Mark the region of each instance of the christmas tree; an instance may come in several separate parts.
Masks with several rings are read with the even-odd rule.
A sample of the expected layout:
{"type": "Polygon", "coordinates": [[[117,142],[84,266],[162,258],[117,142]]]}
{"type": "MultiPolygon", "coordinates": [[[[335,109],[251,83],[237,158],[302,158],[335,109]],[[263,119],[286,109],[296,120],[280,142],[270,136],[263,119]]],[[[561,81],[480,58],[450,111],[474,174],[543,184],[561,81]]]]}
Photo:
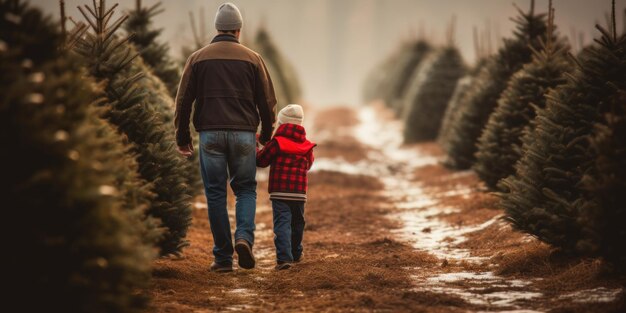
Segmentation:
{"type": "Polygon", "coordinates": [[[456,123],[459,117],[462,107],[465,102],[462,101],[471,88],[472,84],[487,62],[486,62],[492,53],[490,37],[491,31],[488,29],[479,37],[478,28],[474,27],[473,32],[473,37],[475,53],[477,60],[473,66],[469,68],[467,74],[458,81],[452,96],[448,104],[442,120],[440,129],[438,133],[437,141],[444,151],[450,148],[449,143],[450,140],[449,135],[452,125],[456,123]]]}
{"type": "Polygon", "coordinates": [[[141,312],[147,300],[137,292],[148,286],[151,273],[151,264],[156,254],[153,244],[159,234],[152,219],[145,219],[143,214],[151,195],[142,187],[145,183],[138,178],[136,161],[127,154],[127,148],[114,128],[99,117],[103,109],[91,104],[99,101],[95,83],[86,78],[79,62],[60,49],[63,36],[57,32],[57,26],[40,12],[19,1],[0,0],[0,86],[3,96],[0,101],[0,144],[11,149],[1,149],[0,156],[3,167],[0,188],[4,202],[7,206],[5,232],[19,235],[19,240],[9,240],[7,259],[11,269],[8,283],[11,287],[8,306],[27,312],[53,311],[58,312],[141,312]],[[20,301],[36,294],[37,301],[20,301]]]}
{"type": "Polygon", "coordinates": [[[413,87],[412,80],[423,62],[432,51],[432,47],[424,40],[418,40],[407,44],[404,51],[397,57],[389,68],[383,91],[382,98],[394,111],[397,116],[401,116],[404,110],[406,94],[413,87]]]}
{"type": "Polygon", "coordinates": [[[141,87],[145,74],[134,67],[133,62],[138,55],[134,54],[127,38],[122,40],[116,33],[127,17],[123,16],[111,22],[117,5],[107,9],[103,0],[101,0],[90,7],[86,5],[78,8],[90,26],[90,30],[78,43],[75,50],[84,58],[89,74],[104,85],[104,94],[109,100],[108,110],[104,116],[124,134],[134,146],[133,152],[137,155],[141,177],[153,184],[152,192],[157,196],[148,209],[148,214],[161,220],[166,231],[159,244],[162,255],[179,254],[186,245],[185,236],[191,221],[190,192],[186,181],[183,160],[176,150],[173,133],[164,126],[158,112],[150,101],[150,92],[141,87]]]}
{"type": "MultiPolygon", "coordinates": [[[[590,154],[595,157],[594,163],[591,170],[586,173],[581,183],[582,189],[587,200],[581,210],[581,215],[578,220],[582,227],[583,238],[576,247],[586,253],[603,257],[617,268],[623,270],[626,265],[626,251],[623,246],[626,239],[626,232],[623,226],[626,221],[626,167],[626,104],[626,90],[622,88],[610,104],[608,110],[594,128],[594,132],[590,137],[590,154]]],[[[607,30],[601,30],[606,35],[601,41],[603,46],[626,47],[626,10],[624,18],[625,28],[619,40],[615,32],[615,2],[613,2],[613,34],[607,39],[607,30]]],[[[626,60],[622,58],[622,69],[626,60]]],[[[597,54],[591,53],[592,57],[597,54]]]]}
{"type": "Polygon", "coordinates": [[[546,31],[545,15],[534,13],[534,0],[531,0],[531,9],[527,14],[519,10],[520,16],[513,20],[518,24],[513,38],[504,40],[503,45],[495,56],[491,58],[478,76],[473,82],[471,88],[462,100],[463,104],[460,112],[458,121],[452,125],[449,135],[449,142],[447,151],[448,159],[446,164],[457,169],[467,169],[475,162],[476,143],[490,115],[496,106],[499,97],[506,87],[509,79],[516,72],[526,63],[531,61],[532,52],[531,48],[540,49],[540,39],[545,37],[546,31]]]}
{"type": "Polygon", "coordinates": [[[459,118],[460,112],[464,103],[462,100],[472,87],[472,84],[477,75],[486,64],[486,58],[481,57],[465,76],[459,79],[445,111],[437,138],[437,142],[445,152],[449,147],[449,134],[452,126],[459,118]]]}
{"type": "Polygon", "coordinates": [[[547,40],[540,51],[534,51],[532,61],[526,65],[512,77],[506,90],[501,94],[496,110],[492,113],[478,142],[478,149],[474,170],[490,189],[496,189],[498,181],[514,173],[514,166],[521,155],[521,138],[524,131],[535,116],[535,107],[544,108],[546,103],[545,95],[548,91],[564,83],[565,79],[565,74],[571,70],[572,66],[566,57],[568,48],[564,43],[564,39],[560,42],[553,42],[553,15],[552,10],[549,17],[549,23],[547,40]]]}
{"type": "MultiPolygon", "coordinates": [[[[626,100],[626,90],[620,90],[621,95],[613,104],[611,112],[607,113],[602,121],[596,125],[595,131],[591,137],[591,151],[596,157],[593,167],[583,178],[582,185],[588,201],[582,208],[579,222],[582,226],[583,236],[577,247],[585,253],[597,256],[601,256],[621,269],[626,268],[626,251],[623,246],[626,239],[626,230],[623,225],[626,221],[626,161],[626,100]]],[[[620,40],[625,40],[624,36],[620,40]]]]}
{"type": "MultiPolygon", "coordinates": [[[[595,196],[601,196],[605,190],[606,177],[615,174],[594,168],[607,166],[602,159],[614,157],[612,152],[603,156],[596,149],[611,141],[595,137],[596,148],[590,145],[589,135],[593,133],[595,124],[614,108],[613,104],[622,99],[622,91],[626,89],[626,41],[623,36],[617,39],[614,23],[612,33],[599,26],[602,36],[598,43],[578,65],[572,74],[568,75],[566,84],[559,86],[548,94],[545,109],[539,109],[531,128],[522,139],[522,157],[515,167],[515,174],[501,181],[505,192],[500,194],[502,207],[506,210],[507,218],[516,228],[529,233],[548,243],[567,251],[579,251],[585,238],[582,229],[587,228],[585,218],[581,219],[581,210],[589,205],[581,188],[583,175],[591,175],[597,183],[588,183],[587,189],[597,189],[595,196]]],[[[614,205],[600,202],[603,211],[594,212],[598,217],[591,225],[600,225],[607,222],[606,218],[621,216],[618,211],[607,213],[614,205]]],[[[614,238],[602,240],[613,242],[614,238]]]]}
{"type": "MultiPolygon", "coordinates": [[[[147,65],[139,55],[130,65],[130,72],[135,73],[143,73],[143,78],[137,82],[138,88],[144,91],[145,95],[145,102],[149,104],[161,121],[163,130],[167,133],[175,134],[174,121],[174,101],[163,82],[156,76],[152,73],[152,69],[147,65]]],[[[198,167],[199,149],[198,150],[199,138],[198,133],[194,131],[193,136],[194,150],[192,156],[180,164],[182,173],[184,173],[184,179],[189,187],[188,191],[191,196],[195,196],[203,194],[203,185],[198,167]]],[[[131,53],[136,53],[135,47],[131,47],[131,53]]]]}
{"type": "Polygon", "coordinates": [[[179,66],[169,57],[169,46],[165,43],[161,43],[157,42],[157,37],[162,33],[163,29],[154,29],[152,23],[152,19],[164,11],[160,2],[148,7],[144,7],[141,0],[136,0],[136,8],[128,13],[128,19],[123,26],[127,32],[134,35],[129,41],[137,47],[143,60],[151,67],[155,75],[166,85],[168,92],[171,97],[175,97],[180,79],[179,66]]]}
{"type": "Polygon", "coordinates": [[[302,96],[301,89],[296,72],[292,65],[288,62],[279,50],[266,29],[262,27],[257,32],[252,48],[261,55],[265,62],[273,82],[278,103],[276,110],[278,111],[288,104],[298,102],[302,96]]]}
{"type": "Polygon", "coordinates": [[[440,50],[433,53],[423,61],[412,82],[411,86],[405,97],[404,138],[405,143],[409,143],[432,140],[436,139],[448,104],[455,90],[458,80],[465,74],[466,70],[462,57],[453,42],[453,26],[450,27],[448,35],[448,45],[440,50]]]}

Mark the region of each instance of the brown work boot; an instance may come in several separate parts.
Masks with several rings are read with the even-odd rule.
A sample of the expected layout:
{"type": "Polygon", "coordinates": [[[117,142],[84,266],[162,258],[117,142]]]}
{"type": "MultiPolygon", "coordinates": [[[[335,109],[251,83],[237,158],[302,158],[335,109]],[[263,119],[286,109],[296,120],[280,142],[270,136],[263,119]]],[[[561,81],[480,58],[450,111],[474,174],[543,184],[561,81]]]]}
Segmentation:
{"type": "Polygon", "coordinates": [[[251,245],[244,239],[237,239],[235,245],[235,250],[238,255],[238,263],[241,268],[247,269],[251,269],[255,267],[255,259],[253,254],[251,245]]]}
{"type": "Polygon", "coordinates": [[[232,272],[232,270],[233,272],[232,263],[228,264],[221,264],[214,262],[213,262],[210,268],[210,271],[213,272],[219,273],[232,272]]]}

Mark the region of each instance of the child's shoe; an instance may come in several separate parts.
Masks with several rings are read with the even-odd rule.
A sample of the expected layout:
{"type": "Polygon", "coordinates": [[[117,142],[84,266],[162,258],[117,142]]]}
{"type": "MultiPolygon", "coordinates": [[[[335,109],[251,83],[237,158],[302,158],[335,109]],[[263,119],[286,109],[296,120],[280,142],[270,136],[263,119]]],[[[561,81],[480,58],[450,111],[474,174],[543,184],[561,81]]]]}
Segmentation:
{"type": "Polygon", "coordinates": [[[275,269],[278,270],[286,270],[292,267],[292,263],[290,262],[280,262],[276,265],[275,269]]]}
{"type": "Polygon", "coordinates": [[[231,272],[233,271],[232,264],[233,263],[227,264],[221,264],[214,262],[213,263],[210,268],[211,273],[212,272],[221,273],[231,272]]]}

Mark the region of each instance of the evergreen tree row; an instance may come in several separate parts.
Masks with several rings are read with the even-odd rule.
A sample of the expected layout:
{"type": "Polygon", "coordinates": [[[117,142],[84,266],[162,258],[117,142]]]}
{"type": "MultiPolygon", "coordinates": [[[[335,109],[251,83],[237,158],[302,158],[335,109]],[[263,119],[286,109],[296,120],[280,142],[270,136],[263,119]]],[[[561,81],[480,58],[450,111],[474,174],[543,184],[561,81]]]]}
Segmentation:
{"type": "Polygon", "coordinates": [[[565,74],[572,70],[572,65],[566,55],[569,47],[565,44],[565,40],[555,35],[554,30],[553,16],[550,12],[547,42],[540,42],[541,51],[534,50],[532,61],[524,66],[521,70],[514,74],[505,90],[500,96],[497,107],[491,115],[478,142],[478,149],[474,170],[490,189],[495,189],[499,181],[514,173],[514,166],[521,155],[521,139],[524,131],[532,131],[529,124],[534,119],[537,108],[544,108],[546,100],[545,95],[548,91],[557,87],[565,82],[565,74]],[[553,38],[558,40],[553,43],[553,38]]]}
{"type": "Polygon", "coordinates": [[[382,100],[386,106],[392,108],[397,117],[402,116],[405,104],[404,99],[410,88],[414,85],[411,81],[415,76],[423,62],[434,48],[425,40],[419,39],[405,42],[387,58],[372,70],[365,82],[364,102],[368,103],[375,100],[382,100]]]}
{"type": "MultiPolygon", "coordinates": [[[[433,49],[425,40],[418,40],[413,42],[409,42],[406,47],[389,69],[388,76],[382,89],[382,100],[394,111],[397,116],[402,117],[405,112],[407,94],[412,87],[420,83],[415,81],[414,77],[419,76],[418,74],[426,62],[433,49]]],[[[413,94],[407,97],[413,98],[416,94],[413,94]]],[[[429,61],[428,65],[432,64],[429,61]]]]}
{"type": "MultiPolygon", "coordinates": [[[[152,70],[139,55],[130,65],[130,71],[134,73],[143,73],[143,78],[137,82],[138,88],[142,90],[145,94],[145,101],[152,109],[160,121],[164,132],[172,134],[175,134],[174,121],[174,116],[175,112],[174,103],[174,99],[170,96],[164,83],[157,76],[153,74],[152,70]]],[[[203,194],[203,184],[198,166],[199,162],[199,138],[197,132],[193,132],[193,138],[194,150],[192,156],[180,163],[180,171],[188,187],[187,191],[192,196],[197,196],[203,194]]],[[[136,53],[134,46],[131,46],[131,53],[136,53]]]]}
{"type": "Polygon", "coordinates": [[[412,85],[405,96],[403,108],[404,114],[404,143],[409,143],[432,140],[436,139],[447,107],[454,93],[458,80],[466,73],[465,65],[457,48],[451,44],[433,53],[422,62],[411,83],[412,85]]]}
{"type": "MultiPolygon", "coordinates": [[[[144,78],[140,81],[144,85],[144,90],[149,93],[148,101],[162,118],[162,122],[167,132],[175,132],[173,123],[175,107],[173,99],[176,95],[180,78],[179,69],[183,67],[173,61],[169,54],[169,45],[157,41],[158,36],[162,33],[163,29],[153,29],[153,18],[164,11],[160,2],[148,7],[142,6],[142,0],[136,0],[136,7],[128,13],[128,19],[124,24],[125,31],[131,35],[129,40],[140,55],[132,65],[139,72],[144,73],[144,78]]],[[[194,142],[195,148],[192,155],[187,162],[183,162],[186,181],[189,186],[189,191],[192,196],[196,196],[202,194],[203,187],[198,166],[198,134],[194,132],[194,142]]]]}
{"type": "MultiPolygon", "coordinates": [[[[615,19],[615,0],[609,29],[597,26],[601,36],[593,45],[584,48],[575,59],[568,55],[569,47],[555,31],[554,14],[551,1],[547,24],[544,15],[534,14],[534,1],[531,1],[531,10],[516,19],[518,25],[514,38],[504,40],[504,46],[493,57],[481,59],[471,72],[457,83],[448,85],[445,94],[448,100],[441,100],[443,93],[436,95],[438,88],[426,88],[427,82],[440,87],[444,71],[436,70],[435,61],[440,50],[428,55],[420,65],[409,85],[405,108],[405,138],[407,142],[433,139],[434,135],[448,156],[447,165],[458,169],[473,168],[490,189],[499,189],[500,204],[513,226],[567,252],[603,258],[618,269],[626,268],[626,231],[623,226],[626,222],[626,54],[626,14],[624,34],[618,35],[615,19]],[[430,133],[436,120],[440,122],[439,133],[430,133]],[[427,109],[420,101],[440,104],[427,109]]],[[[384,92],[383,86],[392,80],[383,67],[394,68],[389,60],[381,64],[367,81],[366,96],[368,100],[378,99],[384,92]]],[[[396,52],[392,58],[398,59],[402,52],[396,52]]]]}
{"type": "Polygon", "coordinates": [[[534,1],[531,1],[531,10],[527,13],[519,11],[520,15],[515,20],[517,27],[513,38],[504,40],[503,46],[496,55],[488,59],[478,75],[472,82],[471,87],[461,100],[462,104],[456,120],[452,123],[447,135],[448,139],[446,147],[447,159],[446,165],[458,169],[466,169],[472,166],[475,160],[476,144],[489,117],[495,108],[500,94],[504,91],[511,76],[532,59],[532,49],[541,50],[541,41],[545,42],[546,28],[545,14],[534,14],[534,1]]]}
{"type": "Polygon", "coordinates": [[[445,152],[449,147],[451,125],[460,117],[458,117],[464,103],[462,100],[470,90],[473,84],[473,81],[480,72],[486,63],[486,58],[480,58],[477,62],[468,72],[465,76],[459,79],[445,111],[437,137],[437,142],[445,152]]]}
{"type": "Polygon", "coordinates": [[[546,108],[539,108],[531,128],[522,139],[522,156],[515,168],[515,174],[501,181],[504,191],[500,194],[502,207],[506,210],[507,218],[514,226],[566,251],[604,257],[622,268],[626,263],[626,250],[623,245],[626,235],[623,226],[626,221],[625,206],[623,193],[626,180],[624,169],[624,132],[626,77],[626,35],[617,36],[614,7],[613,22],[610,30],[597,26],[602,35],[578,62],[574,72],[567,76],[566,82],[547,94],[546,108]]]}
{"type": "Polygon", "coordinates": [[[145,216],[145,211],[155,196],[148,191],[150,184],[139,177],[137,163],[117,130],[100,117],[106,109],[98,104],[107,101],[98,95],[100,91],[94,81],[85,78],[85,71],[75,55],[62,50],[63,38],[54,22],[39,11],[20,1],[0,0],[0,91],[3,95],[0,101],[0,142],[5,148],[0,151],[2,170],[0,188],[6,208],[5,233],[19,236],[17,240],[9,240],[7,259],[10,270],[8,284],[11,288],[7,306],[27,312],[142,312],[147,300],[141,291],[148,286],[151,273],[151,264],[157,252],[154,246],[160,235],[156,220],[145,216]],[[19,301],[34,296],[38,298],[34,301],[19,301]]]}
{"type": "Polygon", "coordinates": [[[178,254],[187,244],[185,237],[191,220],[190,194],[184,163],[176,150],[173,132],[165,126],[151,97],[151,91],[145,88],[145,72],[135,64],[137,56],[127,38],[123,39],[116,33],[128,17],[124,16],[117,19],[112,19],[116,7],[106,8],[105,1],[101,0],[91,6],[78,7],[89,25],[89,30],[77,43],[75,51],[82,56],[88,72],[96,81],[104,86],[103,95],[109,100],[104,117],[118,128],[119,132],[125,135],[131,143],[138,162],[140,176],[152,184],[151,190],[155,195],[155,199],[150,203],[148,214],[161,220],[166,231],[159,243],[161,255],[178,254]]]}

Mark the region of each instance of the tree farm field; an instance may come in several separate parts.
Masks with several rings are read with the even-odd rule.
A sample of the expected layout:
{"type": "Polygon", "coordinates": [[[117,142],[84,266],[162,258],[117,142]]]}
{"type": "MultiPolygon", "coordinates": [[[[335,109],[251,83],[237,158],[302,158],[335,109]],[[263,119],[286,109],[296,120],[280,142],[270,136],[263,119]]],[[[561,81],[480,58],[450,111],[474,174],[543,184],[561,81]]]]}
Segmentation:
{"type": "Polygon", "coordinates": [[[325,312],[626,313],[626,0],[518,0],[512,5],[493,0],[458,1],[380,0],[238,0],[231,3],[203,0],[58,0],[0,0],[0,180],[7,233],[13,236],[5,249],[8,263],[6,311],[89,313],[325,312]],[[304,254],[299,258],[300,218],[291,219],[287,206],[298,216],[305,198],[304,254]],[[226,242],[227,221],[232,232],[239,225],[232,265],[226,242]],[[284,201],[273,209],[270,196],[284,201]]]}
{"type": "MultiPolygon", "coordinates": [[[[193,222],[188,236],[191,244],[180,258],[167,258],[156,261],[153,283],[148,294],[154,299],[149,310],[156,312],[219,312],[223,311],[268,312],[477,312],[485,311],[554,312],[618,312],[624,308],[623,280],[603,271],[601,261],[564,255],[531,237],[515,231],[501,219],[503,213],[495,207],[495,197],[486,192],[472,172],[451,172],[438,164],[443,154],[435,143],[400,145],[401,124],[388,109],[378,103],[367,107],[342,107],[322,109],[309,119],[313,132],[310,136],[319,144],[316,165],[310,175],[310,196],[306,209],[305,250],[303,260],[288,271],[275,271],[271,210],[264,196],[266,184],[259,172],[256,253],[258,268],[251,271],[240,269],[231,274],[209,273],[212,242],[203,197],[196,198],[193,222]]],[[[232,213],[234,203],[232,193],[229,199],[232,213]]]]}

